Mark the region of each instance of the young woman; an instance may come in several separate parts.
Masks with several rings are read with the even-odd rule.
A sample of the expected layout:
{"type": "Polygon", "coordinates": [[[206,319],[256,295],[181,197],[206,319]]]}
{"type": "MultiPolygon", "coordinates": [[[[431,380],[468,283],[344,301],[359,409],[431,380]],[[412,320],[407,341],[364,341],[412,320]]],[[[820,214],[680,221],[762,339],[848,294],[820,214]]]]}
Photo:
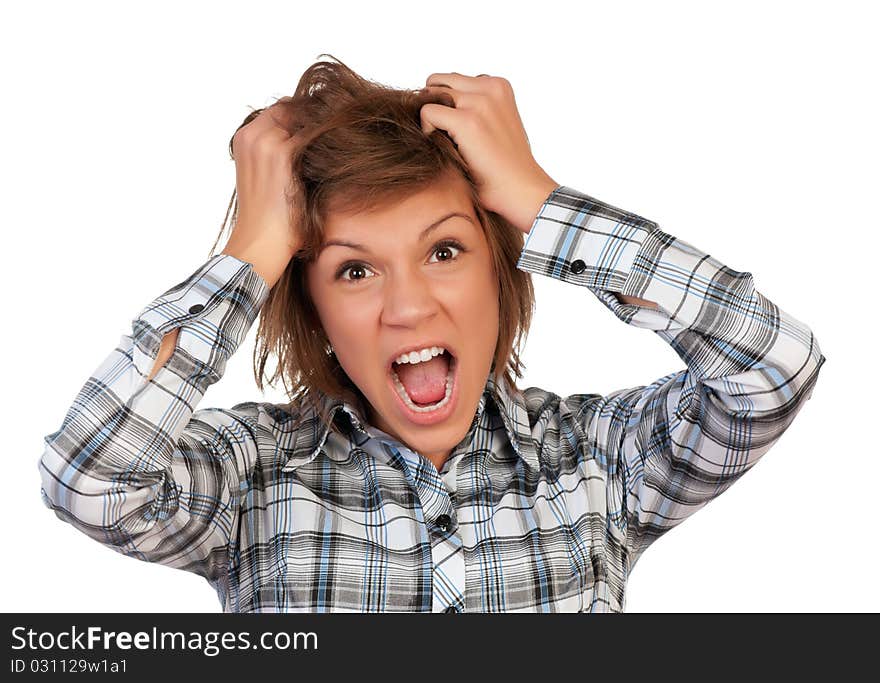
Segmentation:
{"type": "Polygon", "coordinates": [[[555,182],[533,158],[509,82],[499,77],[433,73],[421,91],[398,90],[365,80],[334,59],[311,65],[292,96],[248,117],[229,143],[236,167],[234,228],[224,250],[142,309],[128,333],[85,384],[59,430],[49,435],[40,462],[43,501],[62,519],[122,554],[198,573],[216,588],[224,611],[624,611],[627,576],[650,543],[727,489],[772,447],[810,397],[824,358],[810,329],[756,291],[751,273],[736,271],[643,218],[555,182]],[[610,393],[561,396],[539,388],[517,389],[520,344],[528,329],[533,305],[532,272],[584,287],[626,324],[653,330],[674,348],[688,367],[647,384],[610,393]],[[248,402],[229,408],[196,408],[207,387],[217,381],[260,313],[254,369],[258,387],[270,350],[293,400],[284,405],[248,402]]]}

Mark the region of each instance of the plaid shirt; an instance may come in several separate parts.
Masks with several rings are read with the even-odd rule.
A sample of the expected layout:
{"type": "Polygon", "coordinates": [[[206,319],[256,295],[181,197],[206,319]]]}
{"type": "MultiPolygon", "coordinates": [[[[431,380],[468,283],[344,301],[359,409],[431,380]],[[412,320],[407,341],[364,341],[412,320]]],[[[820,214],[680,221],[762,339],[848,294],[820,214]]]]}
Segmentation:
{"type": "Polygon", "coordinates": [[[222,377],[227,361],[242,342],[270,291],[248,262],[218,254],[144,308],[78,394],[59,430],[47,436],[39,465],[43,503],[81,532],[125,555],[197,573],[212,583],[226,612],[327,611],[624,611],[626,578],[649,544],[726,490],[780,438],[810,396],[824,358],[811,330],[755,290],[751,273],[736,271],[642,218],[562,185],[548,196],[531,229],[516,267],[588,288],[620,321],[653,331],[670,344],[688,367],[646,385],[600,394],[557,395],[534,386],[511,394],[489,377],[470,428],[439,472],[429,461],[366,422],[359,398],[324,399],[320,409],[246,401],[229,409],[196,407],[208,387],[222,377]],[[165,332],[182,328],[171,360],[147,383],[165,332]],[[657,310],[618,301],[615,292],[657,302],[657,310]]]}

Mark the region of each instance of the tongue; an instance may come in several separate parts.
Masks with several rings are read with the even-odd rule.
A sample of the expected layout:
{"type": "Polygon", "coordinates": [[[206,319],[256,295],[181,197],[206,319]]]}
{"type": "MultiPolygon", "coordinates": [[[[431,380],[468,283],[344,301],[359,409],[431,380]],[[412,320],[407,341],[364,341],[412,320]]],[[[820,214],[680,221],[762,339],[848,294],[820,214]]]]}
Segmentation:
{"type": "Polygon", "coordinates": [[[449,367],[449,356],[445,352],[429,360],[415,364],[394,364],[393,368],[410,398],[416,404],[426,404],[439,402],[445,396],[447,375],[449,367]]]}

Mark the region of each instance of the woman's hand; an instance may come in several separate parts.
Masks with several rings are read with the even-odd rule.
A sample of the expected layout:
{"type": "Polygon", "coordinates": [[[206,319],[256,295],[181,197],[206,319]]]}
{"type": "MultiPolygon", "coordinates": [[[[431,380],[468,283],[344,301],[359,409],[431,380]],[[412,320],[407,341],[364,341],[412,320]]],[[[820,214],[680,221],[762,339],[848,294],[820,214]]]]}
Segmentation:
{"type": "Polygon", "coordinates": [[[427,103],[421,107],[422,130],[428,135],[435,129],[442,129],[450,135],[470,169],[477,183],[480,200],[485,208],[501,215],[525,233],[529,232],[541,206],[551,192],[559,186],[540,166],[534,158],[516,104],[512,88],[507,79],[485,75],[472,77],[453,72],[432,74],[426,79],[426,90],[451,104],[427,103]]]}
{"type": "MultiPolygon", "coordinates": [[[[292,182],[291,158],[298,139],[289,135],[290,112],[276,102],[237,130],[232,140],[232,153],[236,167],[236,190],[238,201],[238,212],[235,226],[223,252],[250,263],[270,288],[280,279],[290,260],[303,243],[297,227],[292,224],[291,198],[292,182]]],[[[290,101],[290,97],[283,97],[278,102],[290,101]]]]}

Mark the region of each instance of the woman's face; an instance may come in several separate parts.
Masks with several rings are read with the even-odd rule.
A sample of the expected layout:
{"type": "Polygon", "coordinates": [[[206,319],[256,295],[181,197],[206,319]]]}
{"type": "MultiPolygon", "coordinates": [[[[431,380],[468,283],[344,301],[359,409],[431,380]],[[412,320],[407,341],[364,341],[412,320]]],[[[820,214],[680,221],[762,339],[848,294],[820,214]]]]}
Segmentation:
{"type": "MultiPolygon", "coordinates": [[[[499,332],[499,291],[487,240],[471,205],[466,183],[459,175],[452,175],[398,203],[370,212],[329,215],[323,245],[317,260],[307,267],[308,286],[324,330],[343,369],[367,399],[368,421],[432,461],[438,469],[468,431],[490,370],[499,332]],[[434,412],[411,412],[393,381],[393,369],[408,387],[418,380],[418,365],[392,366],[392,362],[404,351],[441,346],[454,356],[451,368],[454,380],[448,405],[434,412]]],[[[443,377],[443,362],[432,361],[421,366],[428,378],[428,369],[439,366],[437,377],[443,377]]]]}

